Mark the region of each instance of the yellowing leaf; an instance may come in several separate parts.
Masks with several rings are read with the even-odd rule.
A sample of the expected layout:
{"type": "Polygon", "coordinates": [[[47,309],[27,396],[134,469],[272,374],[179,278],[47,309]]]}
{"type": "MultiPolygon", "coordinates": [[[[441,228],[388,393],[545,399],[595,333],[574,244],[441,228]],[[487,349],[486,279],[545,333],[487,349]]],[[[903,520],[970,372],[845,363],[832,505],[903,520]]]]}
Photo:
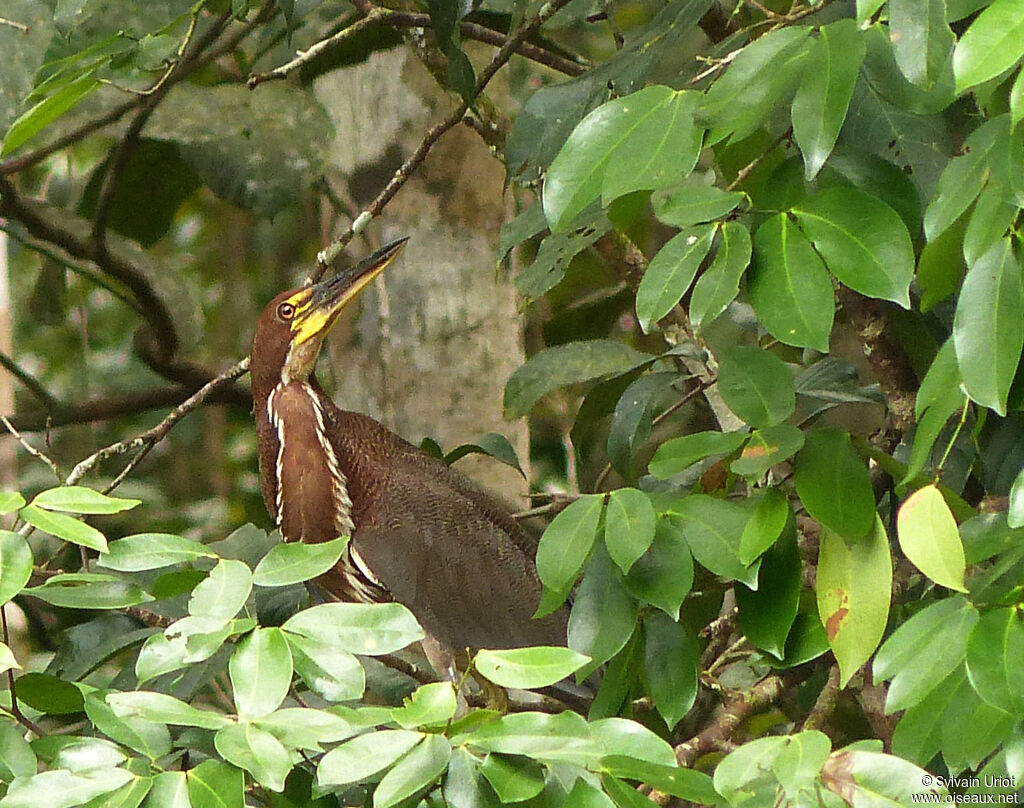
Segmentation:
{"type": "Polygon", "coordinates": [[[964,585],[965,557],[956,522],[942,495],[935,485],[928,485],[918,490],[905,501],[899,511],[897,524],[899,544],[907,558],[926,576],[940,585],[962,592],[967,591],[964,585]]]}

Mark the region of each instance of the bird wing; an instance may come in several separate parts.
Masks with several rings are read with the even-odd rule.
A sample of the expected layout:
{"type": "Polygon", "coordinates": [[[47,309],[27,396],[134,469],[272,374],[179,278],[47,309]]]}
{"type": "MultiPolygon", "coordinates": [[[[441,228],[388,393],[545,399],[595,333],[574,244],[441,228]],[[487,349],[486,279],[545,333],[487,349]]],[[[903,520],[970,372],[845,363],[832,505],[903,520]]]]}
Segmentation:
{"type": "Polygon", "coordinates": [[[462,475],[439,461],[417,451],[407,453],[392,468],[373,523],[356,527],[352,547],[372,574],[389,590],[395,599],[410,608],[430,634],[453,649],[522,647],[528,645],[563,645],[566,640],[566,616],[560,612],[538,620],[531,619],[542,594],[527,536],[497,503],[462,475]]]}

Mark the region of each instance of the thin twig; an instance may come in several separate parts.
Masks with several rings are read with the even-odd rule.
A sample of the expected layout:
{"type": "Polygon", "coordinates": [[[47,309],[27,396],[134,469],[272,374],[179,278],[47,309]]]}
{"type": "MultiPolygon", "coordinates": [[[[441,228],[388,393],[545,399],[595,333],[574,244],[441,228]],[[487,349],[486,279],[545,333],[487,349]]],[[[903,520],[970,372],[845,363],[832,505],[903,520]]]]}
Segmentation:
{"type": "MultiPolygon", "coordinates": [[[[25,716],[19,707],[16,692],[16,681],[13,669],[7,671],[11,704],[10,711],[17,721],[38,737],[42,738],[45,734],[39,726],[25,716]]],[[[10,637],[5,604],[0,607],[0,622],[2,622],[2,628],[4,644],[10,647],[10,637]]]]}
{"type": "Polygon", "coordinates": [[[793,129],[790,127],[776,138],[768,147],[741,169],[731,183],[727,186],[726,191],[734,191],[740,184],[746,180],[749,176],[761,163],[767,156],[772,151],[783,142],[792,137],[793,129]]]}
{"type": "Polygon", "coordinates": [[[48,411],[59,408],[60,404],[45,388],[39,380],[25,370],[6,354],[0,351],[0,365],[12,375],[19,380],[22,384],[48,411]]]}
{"type": "Polygon", "coordinates": [[[0,420],[6,428],[19,442],[28,453],[48,466],[57,479],[60,484],[62,481],[62,476],[55,462],[45,454],[28,443],[25,439],[11,423],[7,417],[0,415],[0,420]]]}
{"type": "Polygon", "coordinates": [[[16,29],[25,34],[29,33],[29,26],[6,18],[0,17],[0,25],[5,25],[16,29]]]}
{"type": "Polygon", "coordinates": [[[109,458],[137,449],[147,452],[162,439],[179,420],[195,409],[220,387],[238,378],[248,370],[250,357],[246,357],[210,381],[191,396],[172,410],[162,421],[152,428],[132,438],[124,440],[101,449],[77,464],[65,481],[65,485],[74,485],[99,464],[109,458]]]}
{"type": "MultiPolygon", "coordinates": [[[[368,207],[361,213],[344,233],[318,254],[314,280],[323,276],[354,236],[365,228],[374,217],[378,216],[424,160],[431,149],[441,136],[459,123],[469,109],[469,104],[463,100],[453,112],[427,132],[416,149],[395,173],[390,180],[368,207]]],[[[482,92],[496,73],[511,57],[519,46],[570,0],[548,0],[533,19],[519,28],[514,35],[510,36],[480,73],[473,92],[474,98],[482,92]]]]}

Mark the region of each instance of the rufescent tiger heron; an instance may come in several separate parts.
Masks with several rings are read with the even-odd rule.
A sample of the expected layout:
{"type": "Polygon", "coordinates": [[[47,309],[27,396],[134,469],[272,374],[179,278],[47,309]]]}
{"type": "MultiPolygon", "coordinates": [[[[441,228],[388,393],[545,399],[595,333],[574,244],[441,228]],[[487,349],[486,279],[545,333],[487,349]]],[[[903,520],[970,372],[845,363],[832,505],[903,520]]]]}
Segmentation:
{"type": "Polygon", "coordinates": [[[388,245],[354,266],[323,282],[283,292],[273,299],[257,322],[250,364],[263,496],[286,541],[321,542],[350,534],[348,549],[334,570],[319,578],[319,584],[341,600],[361,602],[397,601],[410,608],[432,640],[449,653],[470,649],[566,644],[566,621],[562,612],[532,620],[542,591],[533,560],[535,544],[505,509],[458,471],[424,453],[366,415],[342,410],[325,394],[313,372],[324,338],[342,311],[396,257],[406,239],[388,245]]]}

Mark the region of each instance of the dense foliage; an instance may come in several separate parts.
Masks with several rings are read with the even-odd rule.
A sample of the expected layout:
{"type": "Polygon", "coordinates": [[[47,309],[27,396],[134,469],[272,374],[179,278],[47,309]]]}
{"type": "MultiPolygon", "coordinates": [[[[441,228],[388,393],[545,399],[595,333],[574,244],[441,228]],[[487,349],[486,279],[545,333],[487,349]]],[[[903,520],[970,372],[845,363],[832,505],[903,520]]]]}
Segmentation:
{"type": "MultiPolygon", "coordinates": [[[[364,804],[464,808],[644,808],[667,803],[740,806],[900,806],[935,801],[1015,801],[1024,771],[1024,418],[1018,367],[1024,343],[1024,287],[1017,224],[1024,197],[1024,4],[1023,0],[691,1],[596,4],[583,0],[400,3],[218,0],[9,0],[0,12],[0,226],[10,237],[16,356],[2,359],[24,388],[9,427],[47,432],[46,456],[25,456],[18,488],[0,496],[0,603],[17,602],[36,625],[34,644],[13,649],[6,605],[0,660],[11,681],[0,730],[0,806],[214,807],[364,804]],[[231,271],[241,297],[265,302],[297,263],[312,266],[318,229],[302,211],[330,205],[329,120],[308,87],[316,78],[395,46],[409,47],[449,93],[451,110],[365,209],[352,211],[323,264],[381,213],[447,130],[468,121],[503,161],[517,215],[502,227],[497,261],[513,264],[534,353],[504,384],[506,418],[530,417],[545,485],[534,510],[553,515],[536,551],[546,613],[571,600],[568,648],[479,651],[466,678],[513,689],[504,715],[490,685],[458,695],[402,652],[422,631],[401,605],[312,604],[305,584],[338,562],[348,539],[308,547],[287,545],[246,520],[263,518],[253,480],[254,445],[236,372],[192,395],[246,348],[222,273],[222,242],[247,211],[251,254],[231,271]],[[180,413],[63,473],[105,440],[127,439],[154,422],[148,412],[185,401],[238,403],[228,423],[229,490],[217,497],[169,482],[199,439],[180,413]],[[519,691],[553,685],[573,674],[597,690],[584,712],[519,691]],[[170,446],[153,467],[111,478],[110,459],[170,446]],[[488,85],[510,59],[508,94],[488,85]]],[[[509,443],[491,434],[448,454],[485,453],[518,467],[509,443]]]]}

